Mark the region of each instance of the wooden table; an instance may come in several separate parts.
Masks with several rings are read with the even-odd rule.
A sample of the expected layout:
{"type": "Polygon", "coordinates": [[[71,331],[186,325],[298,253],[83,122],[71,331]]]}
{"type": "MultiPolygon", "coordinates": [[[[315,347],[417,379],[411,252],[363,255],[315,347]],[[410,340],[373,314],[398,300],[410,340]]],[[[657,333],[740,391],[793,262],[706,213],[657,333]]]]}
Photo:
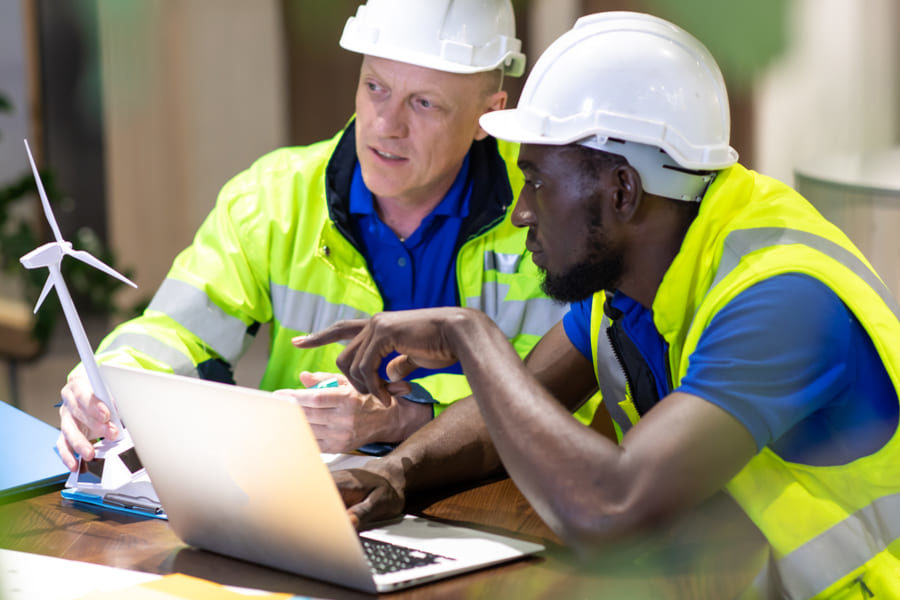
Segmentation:
{"type": "MultiPolygon", "coordinates": [[[[465,489],[450,490],[413,499],[411,512],[538,541],[548,549],[535,557],[391,594],[390,598],[507,598],[519,600],[535,598],[731,598],[747,587],[767,559],[767,548],[761,535],[727,496],[720,494],[683,519],[649,535],[618,545],[615,550],[588,560],[579,560],[562,547],[557,537],[539,519],[508,478],[465,489]]],[[[189,547],[176,537],[165,521],[131,516],[74,504],[54,492],[0,507],[0,547],[161,574],[180,572],[226,584],[326,598],[363,598],[369,595],[189,547]]]]}

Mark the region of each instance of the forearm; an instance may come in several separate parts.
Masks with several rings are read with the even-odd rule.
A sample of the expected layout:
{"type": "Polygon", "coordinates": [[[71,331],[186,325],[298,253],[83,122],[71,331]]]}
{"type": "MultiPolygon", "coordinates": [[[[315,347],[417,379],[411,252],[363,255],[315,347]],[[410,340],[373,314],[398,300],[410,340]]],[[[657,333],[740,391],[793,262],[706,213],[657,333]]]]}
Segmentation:
{"type": "Polygon", "coordinates": [[[631,430],[620,446],[574,421],[566,410],[526,368],[495,330],[474,319],[454,324],[448,332],[448,340],[468,377],[484,423],[507,472],[543,520],[568,544],[583,550],[653,526],[703,501],[724,485],[755,453],[754,441],[745,428],[728,413],[704,399],[676,392],[663,400],[631,430]]]}
{"type": "Polygon", "coordinates": [[[137,317],[118,326],[100,343],[96,354],[99,362],[108,362],[152,370],[167,371],[190,376],[197,376],[197,365],[205,361],[221,358],[210,350],[209,346],[167,315],[147,310],[144,315],[137,317]]]}
{"type": "Polygon", "coordinates": [[[481,479],[497,471],[501,465],[474,399],[470,397],[458,401],[443,412],[440,416],[417,431],[387,456],[369,463],[366,468],[384,476],[398,488],[408,492],[442,486],[458,482],[481,479]]]}
{"type": "Polygon", "coordinates": [[[628,516],[619,515],[617,508],[624,505],[622,493],[627,487],[622,476],[627,474],[621,448],[573,420],[570,414],[518,358],[498,330],[474,317],[448,329],[448,342],[454,349],[468,378],[486,427],[490,432],[495,449],[510,476],[544,521],[568,543],[584,546],[583,539],[614,535],[631,527],[628,516]],[[596,477],[595,473],[603,473],[602,480],[596,477]]]}
{"type": "MultiPolygon", "coordinates": [[[[542,340],[539,361],[537,349],[527,368],[498,328],[487,316],[474,310],[442,308],[412,312],[381,313],[368,320],[345,321],[294,342],[299,347],[316,347],[339,340],[351,339],[337,362],[356,388],[385,400],[390,393],[377,368],[391,350],[400,353],[386,369],[393,382],[419,367],[439,368],[459,361],[471,385],[474,398],[461,401],[385,458],[366,467],[387,479],[396,504],[401,504],[405,492],[487,475],[502,464],[537,512],[567,543],[582,549],[654,524],[709,497],[739,471],[756,452],[754,439],[739,421],[713,403],[693,395],[675,392],[663,399],[630,430],[620,446],[574,420],[554,395],[567,394],[572,399],[582,398],[593,388],[591,363],[558,334],[542,340]]],[[[356,483],[357,495],[367,499],[372,485],[356,483]]],[[[371,508],[367,505],[356,511],[364,518],[371,508]]]]}

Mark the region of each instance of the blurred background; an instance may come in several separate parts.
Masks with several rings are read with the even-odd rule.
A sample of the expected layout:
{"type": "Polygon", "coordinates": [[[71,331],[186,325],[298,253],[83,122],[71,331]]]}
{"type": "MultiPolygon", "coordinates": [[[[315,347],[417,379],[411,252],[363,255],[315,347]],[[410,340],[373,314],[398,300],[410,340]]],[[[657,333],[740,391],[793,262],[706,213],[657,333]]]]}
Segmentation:
{"type": "MultiPolygon", "coordinates": [[[[36,199],[21,139],[28,137],[49,188],[64,237],[130,275],[140,288],[124,290],[104,277],[76,271],[68,275],[94,346],[113,324],[140,309],[159,285],[176,253],[186,246],[225,182],[264,153],[283,145],[305,144],[332,136],[351,116],[360,56],[342,50],[337,43],[344,24],[361,0],[0,0],[0,323],[0,397],[56,425],[57,392],[77,358],[54,293],[35,320],[30,310],[46,274],[29,279],[17,258],[46,239],[48,231],[36,199]]],[[[707,45],[720,63],[728,84],[732,110],[732,143],[746,166],[794,185],[852,236],[896,294],[900,288],[900,8],[896,0],[756,0],[750,3],[706,0],[515,0],[519,33],[531,66],[545,47],[581,15],[604,10],[636,10],[654,13],[684,27],[707,45]]],[[[266,355],[261,342],[237,370],[238,383],[255,386],[266,355]]],[[[525,78],[506,80],[513,106],[525,78]]]]}

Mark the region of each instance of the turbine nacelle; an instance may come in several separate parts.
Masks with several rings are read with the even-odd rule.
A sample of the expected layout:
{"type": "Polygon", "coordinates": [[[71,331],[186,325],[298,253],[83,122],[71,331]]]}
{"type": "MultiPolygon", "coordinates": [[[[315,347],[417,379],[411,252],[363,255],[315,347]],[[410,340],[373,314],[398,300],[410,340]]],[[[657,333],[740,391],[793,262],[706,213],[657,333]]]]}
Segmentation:
{"type": "Polygon", "coordinates": [[[53,272],[60,269],[60,265],[64,256],[70,256],[108,274],[133,287],[138,287],[133,282],[87,252],[73,249],[71,242],[65,241],[49,242],[33,250],[20,258],[20,262],[28,269],[47,268],[51,271],[33,311],[36,313],[54,284],[53,272]]]}
{"type": "Polygon", "coordinates": [[[20,261],[26,268],[31,269],[43,268],[58,265],[61,261],[63,256],[73,249],[71,242],[48,242],[21,257],[20,261]]]}

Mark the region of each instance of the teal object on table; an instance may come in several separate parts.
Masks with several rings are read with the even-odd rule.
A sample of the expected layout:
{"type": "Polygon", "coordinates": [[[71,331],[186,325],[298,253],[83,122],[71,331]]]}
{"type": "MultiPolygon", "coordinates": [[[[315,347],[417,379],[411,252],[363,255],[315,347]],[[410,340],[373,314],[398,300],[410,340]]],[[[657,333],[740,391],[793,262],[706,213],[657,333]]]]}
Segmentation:
{"type": "Polygon", "coordinates": [[[339,383],[336,377],[334,377],[327,379],[323,380],[313,386],[311,389],[334,388],[339,387],[339,383]]]}
{"type": "Polygon", "coordinates": [[[0,504],[63,488],[69,473],[57,454],[55,447],[59,433],[58,429],[0,400],[0,504]]]}

